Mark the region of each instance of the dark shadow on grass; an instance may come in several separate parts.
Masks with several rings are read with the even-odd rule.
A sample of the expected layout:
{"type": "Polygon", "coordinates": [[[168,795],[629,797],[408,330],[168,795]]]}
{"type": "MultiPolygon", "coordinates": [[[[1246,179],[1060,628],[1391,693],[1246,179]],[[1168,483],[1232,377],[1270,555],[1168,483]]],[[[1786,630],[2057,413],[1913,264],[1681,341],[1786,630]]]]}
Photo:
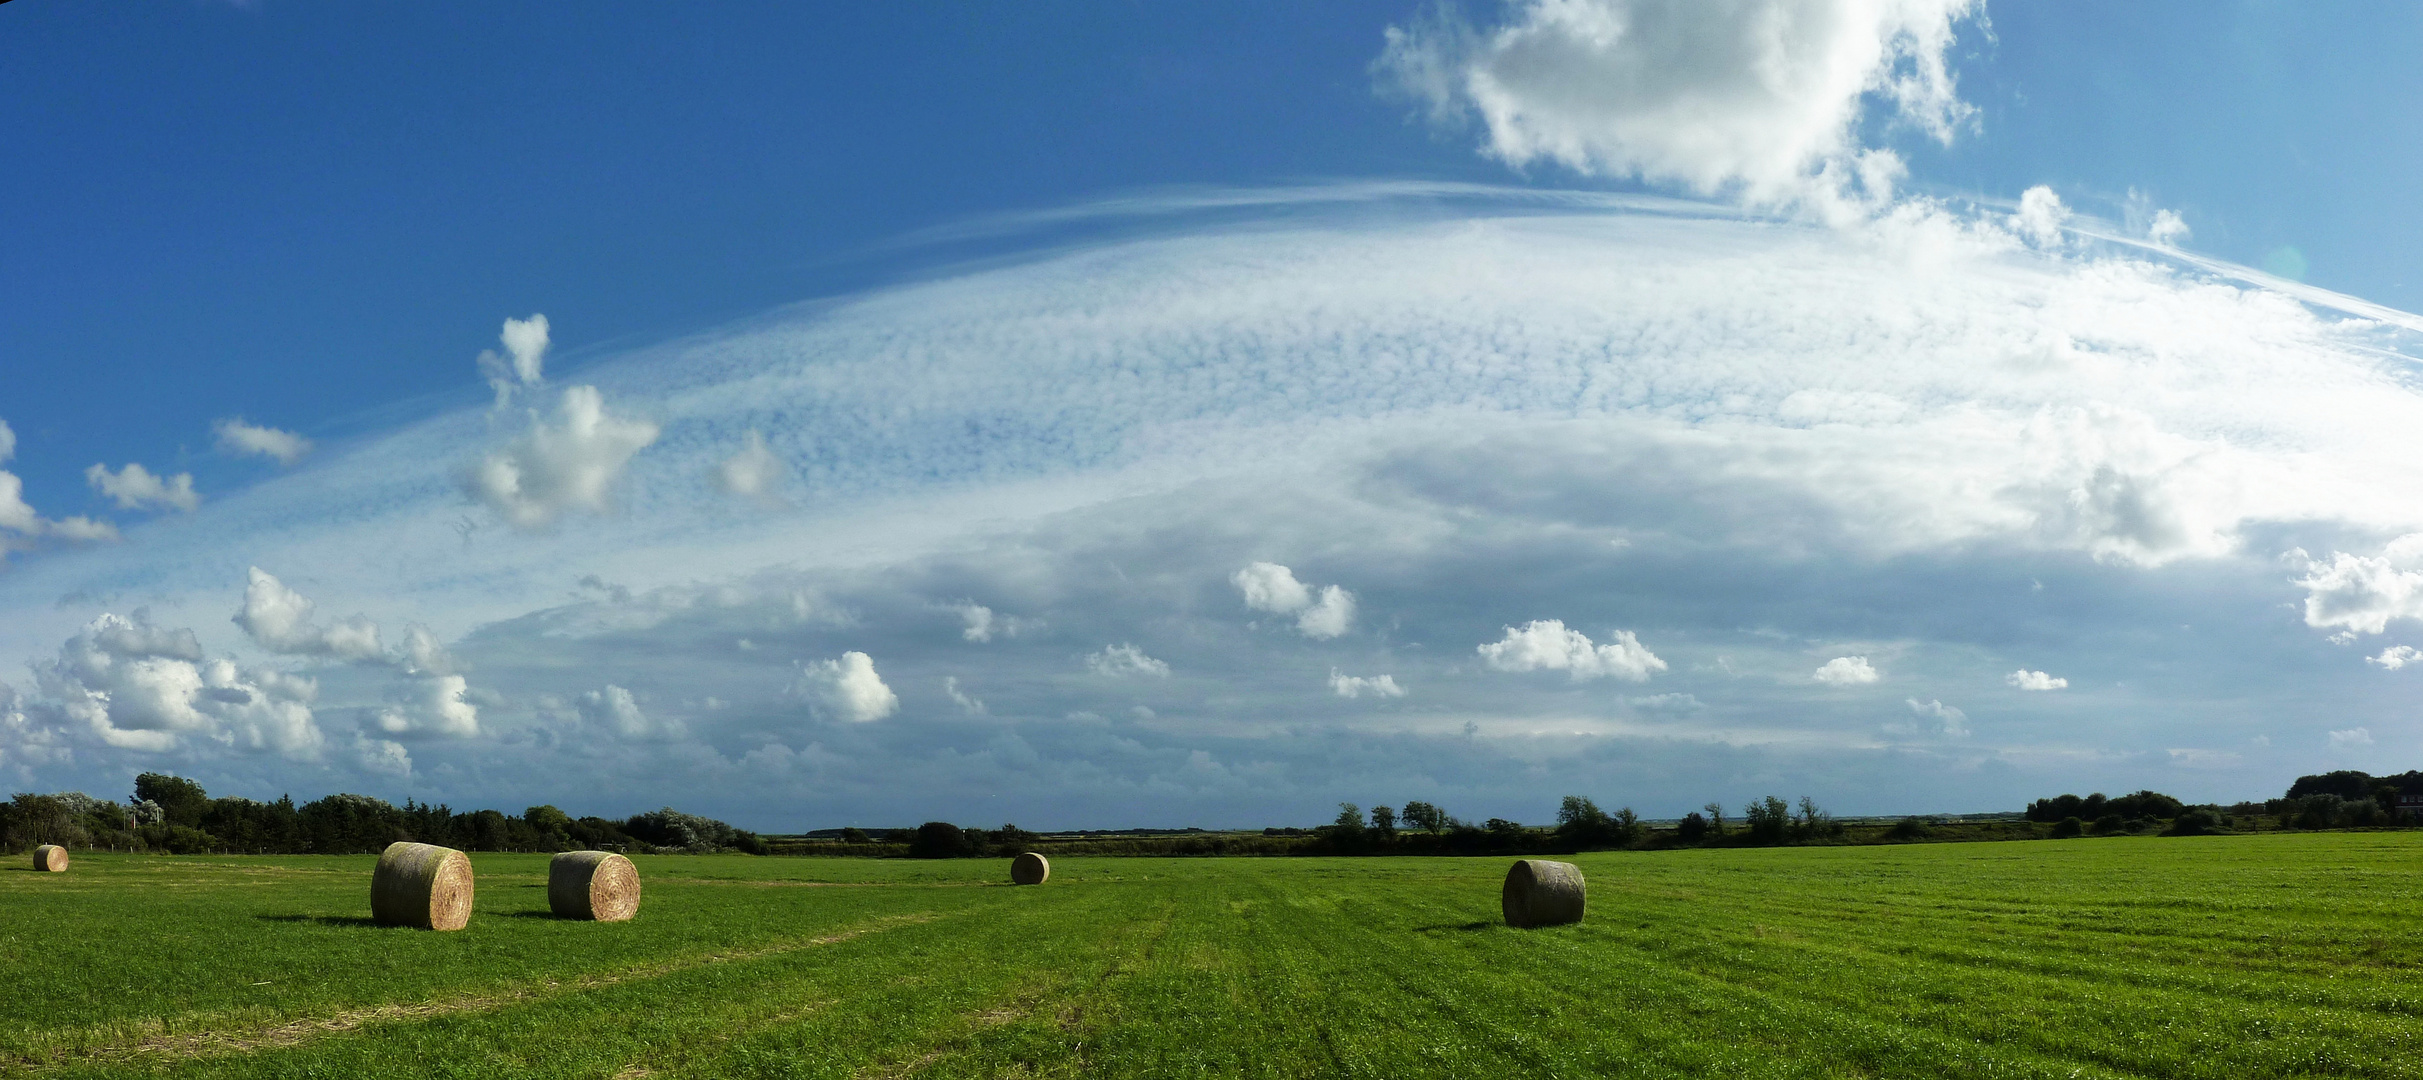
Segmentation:
{"type": "Polygon", "coordinates": [[[356,927],[377,927],[382,925],[372,918],[363,916],[343,916],[295,914],[291,915],[256,915],[255,919],[293,923],[308,923],[329,926],[356,927]]]}
{"type": "Polygon", "coordinates": [[[1414,932],[1451,931],[1478,931],[1490,929],[1498,924],[1485,920],[1456,924],[1438,924],[1416,927],[1414,932]]]}
{"type": "Polygon", "coordinates": [[[559,918],[550,910],[526,910],[520,911],[498,913],[501,917],[510,918],[548,920],[553,921],[559,918]]]}

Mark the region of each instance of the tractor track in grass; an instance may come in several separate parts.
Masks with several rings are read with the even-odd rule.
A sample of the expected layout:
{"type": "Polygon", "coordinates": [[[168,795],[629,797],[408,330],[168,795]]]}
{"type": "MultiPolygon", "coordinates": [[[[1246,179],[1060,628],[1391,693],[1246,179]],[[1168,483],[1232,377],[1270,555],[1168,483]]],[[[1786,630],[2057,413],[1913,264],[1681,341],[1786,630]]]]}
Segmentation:
{"type": "Polygon", "coordinates": [[[720,964],[746,962],[831,945],[909,925],[932,922],[945,917],[937,912],[871,919],[843,931],[742,949],[714,951],[565,979],[550,979],[509,990],[462,994],[414,1003],[389,1003],[300,1018],[264,1027],[157,1033],[134,1041],[70,1050],[0,1064],[0,1075],[30,1075],[74,1065],[145,1060],[178,1060],[235,1055],[285,1048],[387,1022],[409,1022],[485,1011],[671,975],[720,964]]]}

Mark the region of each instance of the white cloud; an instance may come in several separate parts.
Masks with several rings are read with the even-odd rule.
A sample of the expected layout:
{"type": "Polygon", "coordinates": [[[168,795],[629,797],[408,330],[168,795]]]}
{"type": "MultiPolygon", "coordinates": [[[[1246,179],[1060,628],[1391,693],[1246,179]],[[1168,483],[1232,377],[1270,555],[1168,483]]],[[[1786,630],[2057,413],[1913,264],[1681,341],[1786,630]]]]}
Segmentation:
{"type": "Polygon", "coordinates": [[[760,432],[752,428],[745,433],[745,445],[741,450],[718,463],[714,472],[716,488],[725,493],[765,501],[778,501],[777,488],[787,474],[787,468],[781,459],[768,448],[760,432]]]}
{"type": "MultiPolygon", "coordinates": [[[[115,540],[121,536],[113,524],[81,516],[73,516],[44,523],[42,529],[43,533],[77,541],[92,541],[115,540]]],[[[5,514],[8,497],[6,492],[0,490],[0,514],[5,514]]],[[[6,486],[4,481],[16,479],[5,473],[0,473],[0,487],[6,486]]]]}
{"type": "Polygon", "coordinates": [[[2057,249],[2063,245],[2063,227],[2072,213],[2049,186],[2037,185],[2026,190],[2020,199],[2018,211],[2009,221],[2011,229],[2030,244],[2040,249],[2057,249]]]}
{"type": "Polygon", "coordinates": [[[1956,707],[1947,705],[1938,700],[1932,700],[1923,703],[1911,697],[1906,703],[1911,712],[1929,723],[1932,733],[1951,738],[1965,738],[1971,734],[1965,713],[1956,707]]]}
{"type": "Polygon", "coordinates": [[[429,675],[408,680],[398,690],[395,701],[377,712],[375,724],[379,731],[390,735],[431,736],[442,738],[472,738],[479,734],[478,707],[466,699],[468,688],[466,679],[459,675],[429,675]]]}
{"type": "Polygon", "coordinates": [[[2050,691],[2066,688],[2069,684],[2067,678],[2052,676],[2045,672],[2029,670],[2024,668],[2005,675],[2005,680],[2008,685],[2025,691],[2050,691]]]}
{"type": "Polygon", "coordinates": [[[604,511],[609,504],[609,488],[635,454],[656,440],[661,428],[653,422],[613,416],[606,411],[602,394],[592,386],[573,386],[564,391],[552,425],[533,414],[529,430],[501,452],[488,454],[470,470],[464,485],[471,494],[519,528],[539,528],[570,510],[604,511]]]}
{"type": "Polygon", "coordinates": [[[861,723],[875,721],[891,715],[899,708],[898,698],[879,676],[868,653],[848,650],[837,660],[822,660],[806,666],[799,683],[800,691],[821,711],[845,721],[861,723]]]}
{"type": "Polygon", "coordinates": [[[952,606],[963,618],[962,639],[976,643],[988,643],[996,637],[1014,638],[1041,628],[1043,620],[1003,615],[987,607],[971,602],[964,602],[952,606]]]}
{"type": "Polygon", "coordinates": [[[2423,652],[2411,646],[2400,645],[2387,648],[2378,655],[2366,658],[2367,663],[2379,666],[2386,670],[2397,670],[2423,660],[2423,652]]]}
{"type": "Polygon", "coordinates": [[[189,513],[199,508],[200,496],[194,491],[192,474],[181,473],[165,478],[156,476],[139,464],[129,463],[114,475],[102,464],[96,463],[85,470],[88,483],[97,491],[112,498],[120,509],[134,509],[152,506],[170,507],[189,513]]]}
{"type": "Polygon", "coordinates": [[[1279,614],[1292,614],[1309,606],[1313,602],[1309,589],[1295,578],[1289,567],[1273,563],[1257,561],[1233,573],[1230,581],[1240,590],[1244,602],[1249,609],[1279,614]]]}
{"type": "Polygon", "coordinates": [[[1108,646],[1086,657],[1085,662],[1089,670],[1098,675],[1113,677],[1135,676],[1166,677],[1171,673],[1167,663],[1149,656],[1132,644],[1122,643],[1108,646]]]}
{"type": "Polygon", "coordinates": [[[206,659],[193,631],[158,627],[142,619],[103,614],[65,644],[55,658],[35,665],[39,687],[64,716],[110,747],[155,754],[177,749],[187,736],[198,736],[247,750],[270,750],[293,759],[316,757],[323,741],[311,709],[318,685],[310,679],[265,669],[240,669],[228,659],[206,659]]]}
{"type": "Polygon", "coordinates": [[[987,710],[984,702],[963,691],[956,676],[947,676],[944,680],[944,688],[947,696],[965,712],[970,715],[984,715],[987,710]]]}
{"type": "Polygon", "coordinates": [[[2289,563],[2303,567],[2305,576],[2293,582],[2309,592],[2304,605],[2305,623],[2314,628],[2344,627],[2347,631],[2374,634],[2385,632],[2388,622],[2398,618],[2423,618],[2423,533],[2412,533],[2389,543],[2380,556],[2370,557],[2335,551],[2327,562],[2313,559],[2300,549],[2287,553],[2289,563]]]}
{"type": "Polygon", "coordinates": [[[1633,682],[1646,681],[1653,673],[1667,670],[1668,665],[1639,643],[1632,630],[1616,630],[1607,645],[1596,645],[1582,632],[1567,629],[1561,620],[1534,620],[1520,629],[1508,627],[1502,640],[1478,646],[1476,650],[1488,667],[1501,671],[1566,670],[1575,682],[1609,676],[1633,682]]]}
{"type": "Polygon", "coordinates": [[[1486,153],[1518,168],[1545,159],[1587,175],[1634,176],[1711,195],[1737,192],[1754,202],[1845,201],[1855,181],[1872,198],[1883,197],[1902,168],[1896,155],[1860,146],[1856,130],[1868,97],[1891,104],[1895,118],[1945,143],[1974,110],[1959,100],[1946,59],[1957,24],[1976,7],[1970,0],[1742,0],[1515,0],[1501,26],[1472,28],[1442,6],[1436,17],[1387,30],[1387,48],[1374,68],[1445,121],[1476,112],[1486,128],[1486,153]]]}
{"type": "Polygon", "coordinates": [[[2168,247],[2175,246],[2191,236],[2191,230],[2182,217],[2173,210],[2162,209],[2155,212],[2148,228],[2148,239],[2155,244],[2168,247]]]}
{"type": "Polygon", "coordinates": [[[396,663],[408,673],[442,675],[456,673],[456,663],[451,653],[442,646],[427,628],[416,625],[407,625],[403,646],[396,663]]]}
{"type": "Polygon", "coordinates": [[[251,567],[243,606],[231,620],[254,641],[273,652],[292,655],[317,655],[355,661],[376,659],[382,656],[379,627],[360,614],[326,628],[312,621],[313,602],[258,567],[251,567]]]}
{"type": "Polygon", "coordinates": [[[500,409],[507,405],[516,389],[536,386],[542,381],[544,357],[550,343],[549,322],[543,314],[534,314],[527,320],[505,319],[499,340],[506,350],[504,354],[485,349],[477,359],[478,368],[496,393],[495,406],[500,409]]]}
{"type": "Polygon", "coordinates": [[[580,716],[590,724],[606,728],[626,739],[661,739],[678,738],[686,732],[679,720],[650,718],[630,691],[614,684],[608,684],[600,691],[590,691],[581,695],[576,706],[580,716]]]}
{"type": "Polygon", "coordinates": [[[1848,686],[1874,683],[1880,680],[1880,676],[1866,656],[1847,656],[1831,659],[1814,671],[1812,677],[1818,682],[1831,686],[1848,686]]]}
{"type": "Polygon", "coordinates": [[[220,419],[213,425],[219,447],[228,453],[268,457],[290,467],[311,451],[313,442],[297,433],[250,424],[238,417],[220,419]]]}
{"type": "Polygon", "coordinates": [[[1295,614],[1299,632],[1314,639],[1325,640],[1340,636],[1350,630],[1355,611],[1355,599],[1352,593],[1336,585],[1324,586],[1316,595],[1310,586],[1298,580],[1287,566],[1258,560],[1233,573],[1229,579],[1239,590],[1248,609],[1280,614],[1295,614]]]}
{"type": "Polygon", "coordinates": [[[366,771],[376,774],[402,777],[411,775],[413,764],[410,754],[402,744],[391,740],[373,739],[356,732],[352,754],[357,764],[366,771]]]}
{"type": "Polygon", "coordinates": [[[13,458],[15,452],[17,439],[13,429],[4,420],[0,420],[0,464],[5,464],[13,458]]]}
{"type": "Polygon", "coordinates": [[[1627,702],[1634,708],[1648,713],[1685,714],[1701,710],[1705,706],[1695,695],[1688,693],[1666,693],[1631,699],[1627,702]]]}
{"type": "Polygon", "coordinates": [[[1350,699],[1358,698],[1367,693],[1378,698],[1397,698],[1405,696],[1406,691],[1397,684],[1392,675],[1385,674],[1374,677],[1348,676],[1332,667],[1329,678],[1329,685],[1337,696],[1350,699]]]}
{"type": "Polygon", "coordinates": [[[2368,728],[2360,726],[2348,729],[2329,731],[2327,737],[2328,746],[2334,750],[2352,749],[2373,746],[2374,739],[2368,728]]]}

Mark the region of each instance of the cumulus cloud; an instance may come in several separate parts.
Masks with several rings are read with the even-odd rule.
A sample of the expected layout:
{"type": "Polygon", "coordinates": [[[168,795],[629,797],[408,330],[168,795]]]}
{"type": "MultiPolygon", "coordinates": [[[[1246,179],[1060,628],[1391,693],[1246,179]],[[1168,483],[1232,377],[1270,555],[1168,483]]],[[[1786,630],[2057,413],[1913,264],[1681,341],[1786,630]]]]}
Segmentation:
{"type": "Polygon", "coordinates": [[[1377,698],[1397,698],[1405,696],[1406,691],[1397,684],[1392,675],[1385,674],[1374,677],[1349,676],[1332,667],[1329,678],[1329,685],[1338,697],[1356,699],[1367,693],[1377,698]]]}
{"type": "Polygon", "coordinates": [[[2017,213],[2008,220],[2012,230],[2034,247],[2050,250],[2061,247],[2064,239],[2063,227],[2072,213],[2049,186],[2037,185],[2023,192],[2017,213]]]}
{"type": "Polygon", "coordinates": [[[495,406],[502,410],[517,389],[537,386],[542,382],[544,357],[549,345],[549,322],[543,314],[534,314],[527,320],[509,318],[504,321],[499,342],[506,347],[503,354],[485,349],[477,359],[479,369],[496,394],[495,406]]]}
{"type": "Polygon", "coordinates": [[[569,510],[604,511],[609,505],[609,489],[633,456],[656,440],[661,430],[656,423],[612,415],[606,411],[603,396],[594,386],[574,386],[564,390],[552,424],[533,414],[528,432],[501,451],[486,455],[471,469],[464,482],[469,493],[517,527],[533,529],[545,526],[569,510]]]}
{"type": "Polygon", "coordinates": [[[867,653],[848,650],[837,660],[821,660],[805,667],[798,684],[801,693],[822,713],[848,722],[863,723],[882,719],[898,711],[898,697],[881,679],[867,653]]]}
{"type": "MultiPolygon", "coordinates": [[[[24,498],[22,479],[11,472],[0,470],[0,559],[11,551],[30,546],[34,538],[47,535],[73,541],[115,540],[119,534],[113,525],[81,516],[46,522],[24,498]]],[[[0,464],[6,464],[14,457],[17,437],[4,420],[0,420],[0,464]]]]}
{"type": "Polygon", "coordinates": [[[577,701],[577,711],[584,721],[609,730],[626,739],[663,739],[678,738],[686,732],[679,720],[651,718],[642,708],[630,690],[609,683],[602,690],[585,692],[577,701]]]}
{"type": "Polygon", "coordinates": [[[1352,593],[1336,585],[1325,586],[1317,592],[1294,576],[1290,568],[1274,563],[1257,561],[1233,573],[1229,579],[1239,590],[1248,609],[1295,616],[1299,632],[1314,639],[1325,640],[1340,636],[1350,630],[1355,611],[1355,599],[1352,593]]]}
{"type": "Polygon", "coordinates": [[[1970,0],[1516,0],[1496,27],[1470,27],[1446,7],[1406,27],[1391,27],[1375,72],[1427,106],[1436,121],[1477,115],[1486,129],[1484,152],[1516,167],[1547,160],[1587,175],[1643,178],[1709,195],[1737,193],[1757,202],[1842,201],[1857,189],[1873,200],[1885,196],[1903,168],[1891,151],[1861,147],[1856,132],[1867,100],[1889,104],[1895,118],[1946,144],[1974,110],[1959,99],[1946,59],[1958,23],[1976,7],[1970,0]]]}
{"type": "Polygon", "coordinates": [[[984,715],[987,711],[984,702],[963,691],[956,676],[947,676],[944,680],[944,689],[947,696],[966,713],[970,715],[984,715]]]}
{"type": "Polygon", "coordinates": [[[464,739],[480,734],[478,707],[467,699],[468,683],[461,675],[429,675],[408,680],[397,688],[392,702],[378,711],[375,718],[376,729],[390,735],[464,739]]]}
{"type": "Polygon", "coordinates": [[[2175,246],[2191,236],[2191,231],[2185,220],[2176,212],[2166,208],[2155,211],[2147,231],[2148,239],[2155,244],[2168,247],[2175,246]]]}
{"type": "Polygon", "coordinates": [[[400,654],[396,659],[397,665],[409,673],[418,674],[443,675],[456,673],[456,663],[451,653],[443,647],[427,628],[408,624],[400,654]]]}
{"type": "Polygon", "coordinates": [[[259,456],[274,459],[282,465],[291,466],[311,451],[314,442],[296,433],[247,423],[240,417],[222,418],[213,425],[218,444],[223,451],[233,454],[259,456]]]}
{"type": "Polygon", "coordinates": [[[1502,640],[1476,647],[1486,666],[1501,671],[1565,670],[1575,682],[1606,677],[1641,683],[1669,666],[1639,643],[1632,630],[1615,630],[1609,644],[1595,645],[1586,634],[1566,628],[1561,620],[1534,620],[1520,629],[1508,627],[1502,640]]]}
{"type": "Polygon", "coordinates": [[[2368,664],[2376,665],[2386,670],[2397,670],[2423,659],[2423,652],[2411,646],[2400,645],[2387,648],[2378,655],[2365,658],[2368,664]]]}
{"type": "Polygon", "coordinates": [[[90,485],[97,491],[112,498],[120,509],[136,509],[148,507],[167,507],[190,513],[199,507],[200,498],[193,488],[193,479],[190,473],[181,473],[165,478],[155,475],[138,463],[130,463],[114,474],[101,463],[88,466],[85,474],[90,485]]]}
{"type": "Polygon", "coordinates": [[[2029,670],[2024,668],[2005,675],[2005,681],[2009,686],[2026,691],[2048,691],[2066,688],[2069,684],[2067,678],[2052,676],[2045,672],[2029,670]]]}
{"type": "Polygon", "coordinates": [[[1085,659],[1086,667],[1095,674],[1112,677],[1140,676],[1167,677],[1171,672],[1168,664],[1145,654],[1141,649],[1131,644],[1122,643],[1108,646],[1097,652],[1088,655],[1085,659]]]}
{"type": "Polygon", "coordinates": [[[231,620],[253,640],[270,651],[283,654],[325,656],[354,661],[377,659],[383,655],[378,626],[361,614],[324,628],[311,619],[314,603],[258,567],[251,567],[243,605],[231,620]]]}
{"type": "Polygon", "coordinates": [[[1849,686],[1876,683],[1881,677],[1866,656],[1846,656],[1831,659],[1813,672],[1812,677],[1818,682],[1831,686],[1849,686]]]}
{"type": "Polygon", "coordinates": [[[2306,573],[2293,583],[2308,591],[2303,610],[2306,625],[2320,629],[2339,627],[2355,633],[2382,634],[2391,620],[2401,618],[2423,618],[2423,532],[2403,536],[2387,544],[2380,556],[2364,556],[2335,551],[2327,561],[2314,559],[2301,549],[2290,551],[2285,558],[2306,573]]]}
{"type": "Polygon", "coordinates": [[[769,449],[759,431],[750,428],[745,434],[745,445],[741,450],[718,463],[714,472],[715,487],[722,492],[767,502],[778,501],[777,489],[787,472],[787,468],[781,459],[769,449]]]}
{"type": "Polygon", "coordinates": [[[992,641],[995,637],[1014,638],[1041,628],[1043,620],[1004,615],[988,607],[970,602],[963,602],[952,607],[963,619],[962,639],[969,642],[984,643],[992,641]]]}
{"type": "Polygon", "coordinates": [[[295,759],[317,756],[323,740],[310,707],[318,689],[313,680],[266,669],[242,669],[224,658],[206,658],[192,630],[157,627],[139,614],[133,619],[104,613],[66,643],[55,658],[35,664],[38,686],[64,716],[112,748],[152,753],[176,750],[187,736],[198,736],[243,749],[273,751],[295,759]]]}
{"type": "Polygon", "coordinates": [[[1914,698],[1906,699],[1906,705],[1914,715],[1921,719],[1923,732],[1950,738],[1965,738],[1972,734],[1968,726],[1968,719],[1962,710],[1945,704],[1939,700],[1931,700],[1923,703],[1914,698]]]}
{"type": "Polygon", "coordinates": [[[2360,726],[2348,729],[2332,730],[2327,733],[2327,744],[2333,750],[2357,749],[2374,745],[2374,739],[2368,728],[2360,726]]]}

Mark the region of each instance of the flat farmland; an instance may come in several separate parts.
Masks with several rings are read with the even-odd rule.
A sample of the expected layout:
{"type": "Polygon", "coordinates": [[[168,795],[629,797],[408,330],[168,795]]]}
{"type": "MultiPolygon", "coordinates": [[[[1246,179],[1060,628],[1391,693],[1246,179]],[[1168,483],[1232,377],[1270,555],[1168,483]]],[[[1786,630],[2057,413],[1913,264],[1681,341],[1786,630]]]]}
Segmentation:
{"type": "Polygon", "coordinates": [[[2423,1076],[2423,834],[2385,832],[1585,854],[1590,915],[1581,925],[1517,932],[1498,924],[1503,858],[1059,859],[1046,886],[1010,887],[1006,860],[913,861],[642,856],[647,897],[635,922],[587,925],[547,917],[543,856],[476,854],[477,914],[467,931],[442,935],[368,923],[369,857],[80,856],[68,875],[0,870],[0,1074],[52,1076],[484,1077],[1437,1076],[2078,1077],[2423,1076]]]}

